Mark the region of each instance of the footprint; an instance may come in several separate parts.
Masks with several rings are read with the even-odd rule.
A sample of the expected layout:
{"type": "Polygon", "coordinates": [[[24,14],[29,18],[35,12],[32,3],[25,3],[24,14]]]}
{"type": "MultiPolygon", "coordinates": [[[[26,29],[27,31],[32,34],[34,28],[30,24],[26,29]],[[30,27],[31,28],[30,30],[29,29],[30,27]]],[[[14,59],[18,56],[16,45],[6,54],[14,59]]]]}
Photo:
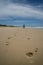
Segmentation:
{"type": "Polygon", "coordinates": [[[5,42],[7,43],[4,45],[8,46],[9,44],[9,42],[5,42]]]}
{"type": "Polygon", "coordinates": [[[9,40],[11,37],[8,37],[9,40]]]}
{"type": "Polygon", "coordinates": [[[35,48],[35,55],[39,54],[38,53],[38,48],[35,48]]]}
{"type": "Polygon", "coordinates": [[[38,52],[38,48],[35,48],[35,52],[38,52]]]}
{"type": "Polygon", "coordinates": [[[14,38],[12,37],[8,37],[8,39],[14,38]]]}
{"type": "Polygon", "coordinates": [[[7,46],[9,45],[7,44],[6,44],[7,46]]]}
{"type": "Polygon", "coordinates": [[[33,52],[29,52],[25,54],[29,57],[32,57],[33,56],[33,52]]]}
{"type": "Polygon", "coordinates": [[[30,38],[26,38],[29,40],[30,40],[30,38]]]}

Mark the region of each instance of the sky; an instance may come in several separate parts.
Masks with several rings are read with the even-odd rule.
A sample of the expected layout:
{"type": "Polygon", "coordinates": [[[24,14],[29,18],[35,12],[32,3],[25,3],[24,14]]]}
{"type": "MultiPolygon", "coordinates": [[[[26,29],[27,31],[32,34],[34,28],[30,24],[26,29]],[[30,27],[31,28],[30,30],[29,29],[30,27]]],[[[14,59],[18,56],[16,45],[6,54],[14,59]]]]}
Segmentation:
{"type": "Polygon", "coordinates": [[[26,24],[27,26],[31,26],[29,25],[34,26],[32,25],[37,26],[43,26],[43,0],[0,0],[0,24],[4,24],[15,25],[19,25],[26,24]]]}

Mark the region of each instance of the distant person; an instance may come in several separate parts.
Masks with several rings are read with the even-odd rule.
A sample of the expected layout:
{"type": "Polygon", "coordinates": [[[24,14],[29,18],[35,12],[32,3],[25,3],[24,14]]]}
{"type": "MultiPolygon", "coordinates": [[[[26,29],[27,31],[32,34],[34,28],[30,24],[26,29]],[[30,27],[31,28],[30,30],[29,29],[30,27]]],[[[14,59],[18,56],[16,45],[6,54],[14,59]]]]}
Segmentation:
{"type": "Polygon", "coordinates": [[[23,24],[23,28],[25,28],[25,24],[23,24]]]}

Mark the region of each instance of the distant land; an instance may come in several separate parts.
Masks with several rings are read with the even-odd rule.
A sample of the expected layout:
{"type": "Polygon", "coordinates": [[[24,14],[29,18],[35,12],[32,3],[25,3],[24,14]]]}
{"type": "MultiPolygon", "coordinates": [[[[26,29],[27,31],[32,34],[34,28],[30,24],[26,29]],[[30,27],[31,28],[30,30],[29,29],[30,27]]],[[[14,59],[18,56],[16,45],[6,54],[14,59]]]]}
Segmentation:
{"type": "Polygon", "coordinates": [[[0,24],[0,27],[16,27],[18,26],[8,25],[0,24]]]}

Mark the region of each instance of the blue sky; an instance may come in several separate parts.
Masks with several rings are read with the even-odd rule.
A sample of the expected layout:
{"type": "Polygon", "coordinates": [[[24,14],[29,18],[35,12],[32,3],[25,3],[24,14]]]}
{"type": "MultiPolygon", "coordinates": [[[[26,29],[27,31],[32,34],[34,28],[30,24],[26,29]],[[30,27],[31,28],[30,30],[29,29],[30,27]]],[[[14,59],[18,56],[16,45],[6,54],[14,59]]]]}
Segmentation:
{"type": "Polygon", "coordinates": [[[27,25],[31,25],[34,26],[32,25],[37,26],[43,26],[43,0],[0,0],[0,24],[5,24],[18,25],[26,24],[27,25]]]}

